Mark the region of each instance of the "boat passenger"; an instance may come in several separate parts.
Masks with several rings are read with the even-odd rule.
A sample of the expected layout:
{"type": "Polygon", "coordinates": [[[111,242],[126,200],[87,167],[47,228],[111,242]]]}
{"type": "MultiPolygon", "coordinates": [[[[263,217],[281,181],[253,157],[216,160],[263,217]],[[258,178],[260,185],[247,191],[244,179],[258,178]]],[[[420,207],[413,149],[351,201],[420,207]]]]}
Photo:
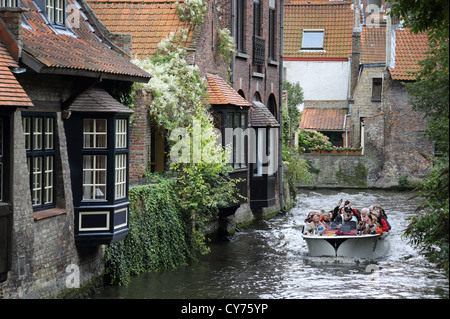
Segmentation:
{"type": "Polygon", "coordinates": [[[383,230],[381,226],[378,222],[378,216],[376,212],[374,211],[373,211],[369,214],[369,218],[374,226],[375,224],[376,226],[376,233],[378,234],[382,234],[383,232],[383,230]]]}
{"type": "Polygon", "coordinates": [[[358,223],[361,220],[360,215],[356,209],[352,207],[351,206],[351,201],[347,200],[344,205],[345,207],[349,207],[352,211],[354,216],[356,217],[358,223]]]}
{"type": "Polygon", "coordinates": [[[314,216],[315,212],[309,212],[307,218],[304,220],[306,224],[311,222],[312,220],[313,214],[314,216]]]}
{"type": "Polygon", "coordinates": [[[318,214],[314,214],[312,218],[312,222],[307,224],[305,227],[305,234],[308,235],[318,233],[318,228],[319,226],[323,226],[325,229],[326,225],[322,222],[320,222],[320,218],[318,214]]]}
{"type": "Polygon", "coordinates": [[[323,212],[322,216],[320,217],[320,221],[326,223],[330,223],[332,220],[332,212],[323,212]]]}
{"type": "Polygon", "coordinates": [[[363,208],[361,211],[361,220],[358,224],[357,226],[357,230],[362,232],[364,234],[376,234],[377,230],[376,224],[374,224],[370,217],[370,213],[369,208],[363,208]]]}
{"type": "Polygon", "coordinates": [[[387,231],[391,230],[391,226],[388,221],[387,219],[388,219],[386,214],[383,208],[379,205],[374,205],[373,208],[378,213],[382,220],[383,219],[385,224],[386,224],[388,229],[387,231]]]}

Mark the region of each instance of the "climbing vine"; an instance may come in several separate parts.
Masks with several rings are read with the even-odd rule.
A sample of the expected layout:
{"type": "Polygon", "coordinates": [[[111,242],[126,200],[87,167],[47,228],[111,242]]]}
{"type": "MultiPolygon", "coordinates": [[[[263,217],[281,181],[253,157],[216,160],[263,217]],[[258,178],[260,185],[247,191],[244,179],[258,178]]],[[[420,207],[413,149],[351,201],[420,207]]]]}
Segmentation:
{"type": "Polygon", "coordinates": [[[140,60],[133,60],[134,63],[152,75],[152,77],[148,83],[136,85],[136,88],[142,90],[145,96],[150,93],[152,99],[148,106],[150,114],[159,125],[169,130],[179,127],[186,127],[191,121],[194,114],[202,113],[207,114],[209,107],[203,104],[206,97],[206,80],[200,77],[198,66],[189,65],[186,60],[187,52],[183,46],[187,38],[188,30],[184,29],[176,32],[173,32],[159,43],[155,56],[140,60]]]}
{"type": "Polygon", "coordinates": [[[186,264],[195,259],[195,252],[190,223],[180,209],[178,196],[176,193],[175,180],[160,178],[158,184],[137,187],[130,190],[129,198],[131,204],[129,218],[130,232],[124,240],[105,247],[105,273],[112,284],[126,285],[132,276],[144,272],[172,268],[186,264]]]}

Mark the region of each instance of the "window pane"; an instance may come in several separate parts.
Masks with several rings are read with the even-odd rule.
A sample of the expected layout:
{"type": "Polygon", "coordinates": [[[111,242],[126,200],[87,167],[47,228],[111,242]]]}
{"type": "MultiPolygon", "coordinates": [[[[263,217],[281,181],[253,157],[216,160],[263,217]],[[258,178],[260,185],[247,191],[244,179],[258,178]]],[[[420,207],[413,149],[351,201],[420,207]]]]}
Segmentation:
{"type": "Polygon", "coordinates": [[[42,148],[42,144],[43,124],[43,118],[35,118],[34,121],[33,140],[33,149],[36,150],[41,150],[42,148]]]}
{"type": "Polygon", "coordinates": [[[324,33],[324,31],[303,31],[302,48],[303,49],[323,49],[324,33]]]}
{"type": "Polygon", "coordinates": [[[46,118],[45,138],[45,149],[53,149],[53,145],[54,129],[54,119],[52,118],[46,118]]]}
{"type": "Polygon", "coordinates": [[[107,148],[107,123],[106,119],[83,119],[83,148],[107,148]]]}
{"type": "Polygon", "coordinates": [[[83,200],[106,199],[106,184],[107,176],[106,167],[107,155],[85,155],[83,158],[83,200]]]}
{"type": "Polygon", "coordinates": [[[34,158],[33,159],[33,175],[32,194],[32,198],[33,206],[40,205],[42,205],[42,157],[36,157],[34,158]]]}
{"type": "Polygon", "coordinates": [[[31,118],[27,117],[24,117],[23,120],[23,128],[25,143],[25,149],[27,150],[31,150],[31,118]]]}
{"type": "Polygon", "coordinates": [[[45,173],[45,191],[44,202],[45,204],[52,203],[53,201],[53,157],[51,156],[46,156],[45,173]]]}

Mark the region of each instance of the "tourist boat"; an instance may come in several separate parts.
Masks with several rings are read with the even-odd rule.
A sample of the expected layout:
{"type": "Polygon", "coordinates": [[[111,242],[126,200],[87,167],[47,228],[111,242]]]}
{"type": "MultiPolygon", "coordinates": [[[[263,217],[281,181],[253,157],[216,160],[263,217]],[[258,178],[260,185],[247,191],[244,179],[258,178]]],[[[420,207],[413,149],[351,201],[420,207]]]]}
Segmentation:
{"type": "Polygon", "coordinates": [[[385,256],[389,249],[388,232],[381,234],[357,234],[356,230],[354,229],[349,232],[345,232],[341,235],[337,230],[328,230],[318,234],[310,235],[302,234],[303,239],[306,241],[310,256],[315,257],[325,257],[329,256],[334,257],[354,257],[364,259],[376,259],[385,256]]]}

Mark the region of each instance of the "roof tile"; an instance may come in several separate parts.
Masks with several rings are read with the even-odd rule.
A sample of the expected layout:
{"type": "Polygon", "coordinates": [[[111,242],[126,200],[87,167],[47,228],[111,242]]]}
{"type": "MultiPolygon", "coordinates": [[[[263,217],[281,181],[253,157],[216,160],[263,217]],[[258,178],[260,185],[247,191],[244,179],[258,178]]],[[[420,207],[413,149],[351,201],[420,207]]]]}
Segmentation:
{"type": "Polygon", "coordinates": [[[301,121],[299,127],[301,129],[326,130],[343,130],[344,120],[347,110],[343,108],[336,109],[330,108],[305,108],[302,113],[301,121]]]}
{"type": "Polygon", "coordinates": [[[390,69],[392,79],[397,80],[415,80],[418,74],[412,74],[409,72],[416,72],[421,70],[423,68],[417,63],[421,60],[427,57],[426,53],[429,49],[428,44],[428,39],[427,34],[423,33],[415,34],[411,33],[409,29],[400,29],[395,31],[395,37],[396,41],[395,46],[395,67],[390,69]]]}
{"type": "Polygon", "coordinates": [[[351,55],[352,47],[352,37],[354,16],[354,12],[351,8],[350,2],[344,1],[333,1],[313,0],[309,1],[291,0],[290,3],[285,3],[284,8],[284,55],[288,58],[347,58],[351,55]],[[301,51],[303,29],[325,29],[324,44],[323,50],[309,50],[301,51]]]}
{"type": "Polygon", "coordinates": [[[228,105],[228,104],[240,106],[251,106],[251,104],[240,95],[223,80],[220,76],[211,74],[206,74],[207,82],[207,86],[210,100],[210,104],[215,105],[228,105]]]}
{"type": "MultiPolygon", "coordinates": [[[[151,76],[133,64],[129,60],[122,56],[100,41],[100,39],[95,35],[87,21],[80,19],[79,26],[71,29],[62,34],[57,34],[45,20],[31,0],[21,0],[21,6],[28,10],[23,13],[27,23],[32,27],[22,27],[23,41],[23,51],[29,55],[43,66],[43,68],[47,68],[58,71],[64,69],[85,71],[106,74],[110,74],[116,76],[129,76],[147,81],[151,76]]],[[[66,0],[68,5],[73,5],[73,0],[66,0]]]]}
{"type": "Polygon", "coordinates": [[[111,32],[126,33],[130,33],[133,39],[132,48],[132,53],[139,58],[143,58],[155,55],[158,43],[172,32],[174,32],[181,28],[189,28],[190,32],[186,44],[188,46],[192,38],[192,30],[188,22],[180,21],[180,17],[176,10],[176,0],[87,0],[87,1],[100,20],[111,32]],[[120,10],[122,5],[126,5],[129,11],[120,10]]]}

